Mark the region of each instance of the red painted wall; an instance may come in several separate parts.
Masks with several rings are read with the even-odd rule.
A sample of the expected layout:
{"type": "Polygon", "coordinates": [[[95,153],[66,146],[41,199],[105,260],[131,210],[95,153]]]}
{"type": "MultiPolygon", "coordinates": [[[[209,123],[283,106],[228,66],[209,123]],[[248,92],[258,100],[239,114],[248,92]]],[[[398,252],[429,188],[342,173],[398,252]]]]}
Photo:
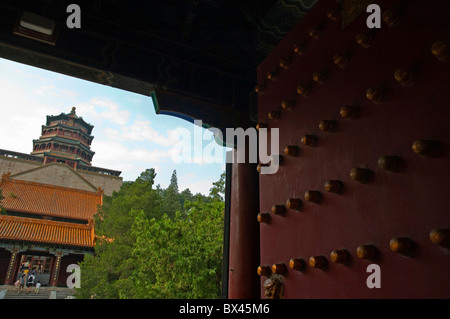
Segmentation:
{"type": "Polygon", "coordinates": [[[8,251],[0,248],[0,285],[4,284],[11,256],[11,253],[8,251]]]}
{"type": "MultiPolygon", "coordinates": [[[[67,267],[71,264],[77,264],[82,261],[83,261],[84,257],[85,256],[79,255],[75,255],[72,254],[65,256],[62,258],[60,271],[57,285],[63,287],[67,287],[67,278],[71,274],[67,272],[67,267]]],[[[80,277],[81,283],[82,285],[82,275],[80,272],[80,277]]]]}
{"type": "MultiPolygon", "coordinates": [[[[272,214],[270,224],[260,223],[260,265],[283,263],[288,266],[290,258],[301,257],[308,263],[309,256],[324,255],[330,264],[325,271],[307,266],[306,271],[300,272],[289,268],[284,277],[285,298],[450,298],[450,250],[433,244],[429,241],[429,233],[434,228],[450,228],[450,201],[448,197],[450,129],[450,59],[442,63],[429,50],[435,41],[450,39],[450,5],[445,1],[405,1],[397,27],[390,27],[383,21],[381,29],[376,29],[371,48],[363,48],[354,40],[358,33],[368,31],[366,20],[369,14],[364,12],[346,28],[326,17],[327,11],[337,6],[335,0],[321,0],[313,9],[276,48],[258,68],[257,84],[264,85],[266,89],[259,96],[259,121],[280,129],[280,154],[286,145],[297,145],[300,149],[299,157],[283,156],[284,162],[277,173],[272,175],[260,175],[260,212],[270,212],[273,205],[286,203],[287,198],[296,197],[303,199],[303,209],[299,212],[289,209],[284,217],[272,214]],[[438,157],[426,158],[412,152],[412,143],[418,139],[432,139],[440,142],[442,152],[438,157]],[[395,236],[406,236],[417,244],[413,256],[405,257],[390,250],[389,241],[395,236]],[[379,167],[378,160],[382,155],[394,155],[403,159],[404,164],[400,172],[390,172],[379,167]],[[381,288],[368,289],[366,267],[372,263],[379,264],[381,271],[381,288]],[[414,84],[404,88],[393,77],[397,68],[411,68],[416,71],[414,84]],[[357,245],[371,243],[380,250],[375,261],[359,259],[356,254],[357,245]],[[362,184],[351,179],[349,173],[353,167],[368,168],[374,173],[370,183],[362,184]],[[346,248],[352,257],[349,265],[330,262],[330,251],[346,248]],[[366,91],[372,87],[383,87],[388,91],[383,101],[377,105],[366,98],[366,91]],[[358,106],[361,111],[359,118],[350,120],[340,116],[340,108],[346,105],[358,106]],[[345,191],[341,194],[326,192],[323,184],[330,179],[343,181],[345,191]],[[333,55],[347,50],[350,54],[347,66],[342,69],[333,63],[333,55]],[[309,190],[319,190],[324,197],[321,204],[307,202],[303,194],[309,190]],[[318,126],[321,120],[333,120],[337,122],[337,130],[332,133],[321,131],[318,126]],[[318,144],[312,147],[301,144],[301,137],[306,134],[317,135],[318,144]],[[312,73],[328,70],[326,82],[322,85],[312,81],[312,73]],[[319,40],[308,36],[308,29],[323,23],[323,27],[319,40]],[[299,84],[311,84],[310,94],[306,98],[295,92],[299,84]],[[293,52],[293,44],[305,42],[307,47],[302,57],[293,52]],[[292,110],[281,109],[282,99],[295,99],[292,110]],[[266,114],[273,110],[280,110],[281,114],[278,120],[269,120],[266,114]],[[279,68],[278,63],[281,58],[292,58],[287,69],[279,68]],[[267,80],[266,73],[279,69],[277,81],[267,80]]],[[[401,1],[377,1],[382,11],[398,9],[401,1]]],[[[261,276],[261,288],[266,278],[261,276]]]]}

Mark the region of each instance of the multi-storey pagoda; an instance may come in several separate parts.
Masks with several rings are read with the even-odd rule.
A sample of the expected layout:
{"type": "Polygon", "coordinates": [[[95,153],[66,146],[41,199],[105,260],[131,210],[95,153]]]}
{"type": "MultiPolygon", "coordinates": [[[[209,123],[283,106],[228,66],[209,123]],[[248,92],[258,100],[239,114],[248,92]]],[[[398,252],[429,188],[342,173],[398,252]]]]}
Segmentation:
{"type": "Polygon", "coordinates": [[[90,150],[93,126],[87,123],[75,113],[74,107],[70,113],[48,116],[39,139],[33,141],[33,150],[30,155],[0,149],[0,186],[2,197],[0,201],[1,212],[0,217],[0,284],[12,285],[21,274],[21,265],[27,263],[42,285],[59,286],[66,286],[67,266],[83,260],[85,254],[93,254],[96,239],[93,218],[102,202],[104,194],[109,195],[119,190],[123,182],[118,171],[92,166],[91,163],[94,152],[90,150]]]}
{"type": "Polygon", "coordinates": [[[71,112],[67,114],[63,113],[57,116],[49,115],[47,117],[46,125],[43,125],[40,138],[33,141],[33,152],[30,154],[44,157],[44,164],[55,162],[65,163],[75,169],[79,165],[90,165],[95,152],[91,151],[90,146],[94,137],[91,134],[93,127],[91,124],[85,122],[82,117],[77,116],[73,106],[71,112]]]}

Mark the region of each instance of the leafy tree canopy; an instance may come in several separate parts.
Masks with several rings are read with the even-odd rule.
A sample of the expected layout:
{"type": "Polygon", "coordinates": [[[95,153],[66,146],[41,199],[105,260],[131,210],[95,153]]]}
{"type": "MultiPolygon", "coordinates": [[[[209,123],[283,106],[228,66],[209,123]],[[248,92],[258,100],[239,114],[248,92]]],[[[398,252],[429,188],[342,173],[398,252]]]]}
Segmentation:
{"type": "MultiPolygon", "coordinates": [[[[156,173],[154,169],[147,169],[133,182],[125,182],[119,191],[104,197],[104,201],[95,218],[95,230],[98,237],[94,256],[87,255],[81,265],[81,286],[76,293],[77,298],[141,298],[220,298],[221,278],[224,202],[220,195],[224,190],[224,182],[214,182],[208,197],[200,194],[193,195],[188,188],[179,194],[176,170],[172,175],[169,187],[163,190],[159,185],[153,188],[156,173]]],[[[222,174],[221,180],[226,176],[222,174]]]]}

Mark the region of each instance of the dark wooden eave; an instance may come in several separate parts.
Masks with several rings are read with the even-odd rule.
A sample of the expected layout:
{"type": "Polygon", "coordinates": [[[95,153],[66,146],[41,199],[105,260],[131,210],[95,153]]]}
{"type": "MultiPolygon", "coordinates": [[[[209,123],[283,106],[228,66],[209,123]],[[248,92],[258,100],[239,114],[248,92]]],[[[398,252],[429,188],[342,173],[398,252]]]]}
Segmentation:
{"type": "Polygon", "coordinates": [[[190,120],[199,119],[206,125],[221,128],[252,125],[256,118],[256,100],[253,92],[256,79],[256,67],[291,28],[301,19],[317,0],[294,1],[296,0],[162,0],[143,1],[105,0],[76,1],[81,9],[81,29],[70,29],[66,27],[67,7],[73,1],[59,0],[0,0],[0,57],[8,59],[90,81],[153,97],[157,113],[170,114],[190,120]],[[13,34],[19,18],[25,10],[56,21],[56,31],[55,46],[13,34]]]}

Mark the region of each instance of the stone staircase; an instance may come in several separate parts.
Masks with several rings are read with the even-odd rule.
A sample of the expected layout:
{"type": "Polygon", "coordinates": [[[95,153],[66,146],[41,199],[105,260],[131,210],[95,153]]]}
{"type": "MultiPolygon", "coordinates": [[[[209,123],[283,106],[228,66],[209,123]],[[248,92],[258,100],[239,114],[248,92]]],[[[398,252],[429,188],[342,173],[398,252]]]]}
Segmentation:
{"type": "MultiPolygon", "coordinates": [[[[39,280],[41,284],[43,286],[48,286],[50,281],[50,274],[46,273],[42,274],[34,274],[35,278],[35,282],[36,284],[39,280]]],[[[21,274],[18,274],[16,280],[18,280],[20,275],[21,274]]]]}
{"type": "Polygon", "coordinates": [[[50,274],[35,274],[35,282],[36,284],[39,280],[40,281],[42,286],[47,286],[49,284],[50,280],[50,274]]]}
{"type": "Polygon", "coordinates": [[[74,293],[73,289],[57,287],[41,287],[38,294],[35,293],[34,286],[28,294],[26,289],[21,290],[19,294],[18,291],[14,286],[0,286],[0,299],[64,299],[73,297],[74,293]]]}
{"type": "Polygon", "coordinates": [[[19,293],[15,290],[7,290],[5,295],[3,299],[50,299],[50,291],[44,289],[40,289],[39,293],[37,295],[32,289],[28,294],[25,289],[19,293]]]}

